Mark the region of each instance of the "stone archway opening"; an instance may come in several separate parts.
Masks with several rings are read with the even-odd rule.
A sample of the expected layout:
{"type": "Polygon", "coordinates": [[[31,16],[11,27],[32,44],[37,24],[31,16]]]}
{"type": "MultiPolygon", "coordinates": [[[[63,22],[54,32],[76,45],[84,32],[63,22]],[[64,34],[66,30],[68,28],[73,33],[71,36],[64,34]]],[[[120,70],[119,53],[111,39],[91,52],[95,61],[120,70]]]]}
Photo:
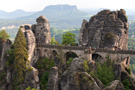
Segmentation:
{"type": "Polygon", "coordinates": [[[40,49],[37,49],[37,56],[40,57],[41,57],[41,53],[40,49]]]}
{"type": "Polygon", "coordinates": [[[45,58],[49,58],[48,54],[48,50],[46,48],[44,51],[44,56],[45,58]]]}
{"type": "Polygon", "coordinates": [[[56,58],[57,54],[56,50],[53,50],[52,53],[52,58],[56,58]]]}
{"type": "Polygon", "coordinates": [[[104,63],[106,61],[104,59],[101,55],[97,54],[92,54],[92,60],[96,61],[94,62],[104,63]]]}
{"type": "Polygon", "coordinates": [[[73,59],[78,57],[76,53],[70,51],[70,52],[65,53],[64,57],[65,57],[67,65],[68,67],[70,65],[73,59]]]}

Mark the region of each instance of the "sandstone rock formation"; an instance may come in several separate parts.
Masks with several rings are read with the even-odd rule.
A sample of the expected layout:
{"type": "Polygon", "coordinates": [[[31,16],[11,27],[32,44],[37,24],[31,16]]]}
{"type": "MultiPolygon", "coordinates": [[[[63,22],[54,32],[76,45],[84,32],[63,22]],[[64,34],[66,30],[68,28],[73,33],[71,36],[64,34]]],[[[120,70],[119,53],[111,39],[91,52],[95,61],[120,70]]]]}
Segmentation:
{"type": "Polygon", "coordinates": [[[8,85],[10,88],[11,79],[11,75],[10,68],[8,69],[6,69],[6,64],[7,58],[6,58],[8,55],[7,51],[11,49],[12,43],[8,38],[8,40],[4,40],[0,39],[0,89],[6,89],[11,90],[9,89],[8,89],[8,85]]]}
{"type": "Polygon", "coordinates": [[[36,43],[38,44],[39,43],[46,44],[50,43],[51,39],[50,26],[49,21],[43,16],[39,16],[41,17],[37,18],[36,22],[37,20],[37,24],[32,25],[32,30],[34,34],[36,39],[36,43]]]}
{"type": "Polygon", "coordinates": [[[11,49],[12,43],[9,39],[5,41],[5,40],[0,39],[0,70],[3,70],[5,66],[6,58],[6,54],[7,50],[11,49]]]}
{"type": "Polygon", "coordinates": [[[79,43],[81,45],[85,45],[98,48],[102,48],[117,49],[127,49],[128,32],[128,27],[126,14],[124,10],[122,8],[120,11],[116,11],[104,10],[100,12],[96,15],[92,16],[90,20],[89,21],[88,23],[86,20],[83,21],[82,26],[80,30],[79,43]]]}
{"type": "Polygon", "coordinates": [[[35,55],[36,49],[35,50],[36,46],[36,41],[35,36],[31,29],[31,25],[27,25],[29,24],[25,25],[21,25],[20,28],[21,30],[24,34],[26,39],[28,52],[28,59],[30,63],[30,65],[32,69],[32,71],[31,72],[27,72],[25,77],[25,81],[23,87],[24,89],[28,87],[39,89],[40,88],[39,85],[38,70],[33,67],[33,66],[37,60],[39,58],[37,57],[39,56],[35,55]]]}
{"type": "Polygon", "coordinates": [[[21,25],[20,28],[21,30],[24,34],[27,42],[28,54],[28,59],[30,62],[31,63],[34,61],[31,61],[33,56],[34,56],[34,51],[36,46],[36,42],[35,39],[36,41],[35,36],[31,29],[31,25],[21,25]]]}
{"type": "Polygon", "coordinates": [[[58,69],[55,65],[55,67],[53,67],[50,69],[49,78],[47,85],[47,90],[58,90],[58,69]]]}
{"type": "Polygon", "coordinates": [[[101,89],[96,82],[88,73],[84,72],[83,64],[84,60],[82,59],[77,58],[73,60],[68,70],[66,70],[63,74],[61,78],[61,90],[101,90],[101,89]]]}
{"type": "Polygon", "coordinates": [[[111,82],[111,84],[107,87],[103,90],[125,90],[124,86],[123,85],[119,80],[114,80],[116,81],[111,82]]]}

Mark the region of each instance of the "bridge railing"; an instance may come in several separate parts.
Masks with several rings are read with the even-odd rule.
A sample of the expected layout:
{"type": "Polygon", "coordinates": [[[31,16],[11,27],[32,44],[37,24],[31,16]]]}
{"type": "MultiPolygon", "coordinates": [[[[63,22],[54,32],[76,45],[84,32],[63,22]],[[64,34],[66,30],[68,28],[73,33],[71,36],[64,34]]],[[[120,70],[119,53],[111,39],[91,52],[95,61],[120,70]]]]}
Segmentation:
{"type": "Polygon", "coordinates": [[[112,50],[100,48],[96,49],[92,49],[96,51],[94,52],[102,52],[109,53],[118,54],[116,53],[125,54],[135,54],[135,51],[129,50],[112,50]]]}
{"type": "Polygon", "coordinates": [[[82,50],[86,49],[86,47],[76,46],[65,46],[53,45],[49,45],[41,44],[37,44],[37,47],[41,47],[50,48],[60,48],[61,46],[62,49],[75,50],[82,50]]]}
{"type": "Polygon", "coordinates": [[[63,46],[55,45],[51,45],[47,44],[49,45],[45,44],[39,43],[38,42],[37,47],[51,48],[56,48],[54,49],[59,48],[71,50],[84,50],[85,52],[86,49],[96,52],[101,52],[105,53],[104,52],[106,53],[119,54],[117,53],[122,54],[134,54],[135,56],[135,51],[129,50],[113,50],[102,48],[91,48],[79,46],[63,46]]]}

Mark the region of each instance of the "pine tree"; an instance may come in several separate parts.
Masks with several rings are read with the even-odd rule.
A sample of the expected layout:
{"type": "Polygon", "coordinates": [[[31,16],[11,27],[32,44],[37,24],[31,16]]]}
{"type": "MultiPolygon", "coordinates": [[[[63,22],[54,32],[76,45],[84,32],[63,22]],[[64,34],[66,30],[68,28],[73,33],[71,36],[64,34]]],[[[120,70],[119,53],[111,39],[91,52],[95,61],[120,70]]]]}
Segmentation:
{"type": "Polygon", "coordinates": [[[18,83],[20,83],[24,81],[24,72],[28,70],[28,55],[27,51],[28,53],[27,49],[27,45],[25,37],[22,31],[19,29],[19,30],[14,43],[14,52],[13,50],[14,56],[14,67],[16,74],[16,79],[18,83]]]}

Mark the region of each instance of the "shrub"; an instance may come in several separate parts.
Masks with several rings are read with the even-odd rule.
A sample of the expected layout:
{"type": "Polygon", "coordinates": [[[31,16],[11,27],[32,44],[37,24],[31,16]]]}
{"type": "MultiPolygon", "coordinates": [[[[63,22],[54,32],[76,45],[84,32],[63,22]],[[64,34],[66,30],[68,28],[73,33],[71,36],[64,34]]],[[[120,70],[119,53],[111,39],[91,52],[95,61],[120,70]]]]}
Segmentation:
{"type": "Polygon", "coordinates": [[[89,61],[85,60],[84,59],[83,66],[85,72],[89,72],[89,69],[88,62],[89,61]]]}
{"type": "Polygon", "coordinates": [[[67,62],[67,66],[71,66],[70,65],[73,60],[73,58],[71,56],[67,62]]]}
{"type": "Polygon", "coordinates": [[[24,90],[39,90],[34,88],[28,87],[24,90]]]}
{"type": "Polygon", "coordinates": [[[51,60],[47,58],[42,58],[38,60],[36,64],[36,68],[38,69],[39,73],[40,85],[41,89],[39,90],[45,90],[46,89],[49,76],[49,72],[50,68],[54,66],[54,60],[51,60]]]}
{"type": "Polygon", "coordinates": [[[126,90],[131,90],[130,87],[131,85],[128,79],[126,79],[122,81],[123,84],[126,90]]]}
{"type": "Polygon", "coordinates": [[[107,65],[107,61],[102,65],[99,63],[95,64],[97,65],[97,69],[94,73],[94,75],[98,78],[99,78],[100,81],[106,86],[107,86],[111,83],[109,82],[112,82],[114,78],[114,74],[112,65],[107,66],[109,65],[107,65]]]}

